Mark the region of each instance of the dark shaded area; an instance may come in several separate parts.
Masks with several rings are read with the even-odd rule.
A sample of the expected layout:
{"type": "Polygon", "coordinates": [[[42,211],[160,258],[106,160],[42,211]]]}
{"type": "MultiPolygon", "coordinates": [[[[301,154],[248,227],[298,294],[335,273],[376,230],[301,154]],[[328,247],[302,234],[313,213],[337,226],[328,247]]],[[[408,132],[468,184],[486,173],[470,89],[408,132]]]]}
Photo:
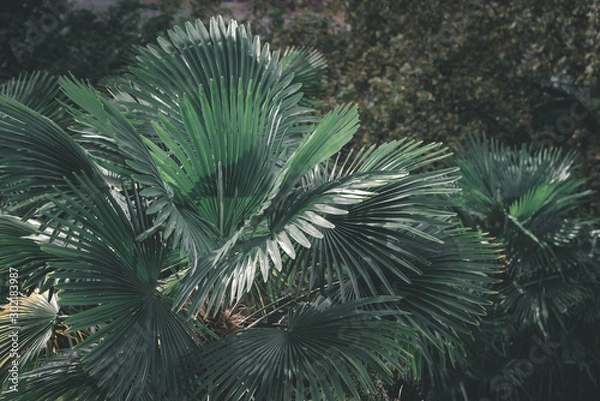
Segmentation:
{"type": "Polygon", "coordinates": [[[124,65],[128,65],[128,59],[134,46],[144,45],[155,39],[158,34],[171,27],[175,22],[175,14],[179,8],[176,1],[166,1],[155,4],[144,4],[137,0],[127,0],[119,2],[100,15],[95,14],[91,10],[74,8],[67,0],[50,1],[46,0],[5,0],[0,5],[0,80],[8,79],[26,71],[41,70],[58,76],[70,72],[76,76],[97,84],[104,77],[119,74],[124,65]]]}

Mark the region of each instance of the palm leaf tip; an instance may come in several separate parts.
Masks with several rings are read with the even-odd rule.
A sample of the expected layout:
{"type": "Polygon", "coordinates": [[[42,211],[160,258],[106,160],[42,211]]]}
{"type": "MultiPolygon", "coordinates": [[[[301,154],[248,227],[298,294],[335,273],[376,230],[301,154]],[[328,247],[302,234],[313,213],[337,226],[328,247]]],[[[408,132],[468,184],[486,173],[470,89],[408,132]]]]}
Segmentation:
{"type": "Polygon", "coordinates": [[[285,49],[282,55],[281,62],[283,70],[283,74],[293,74],[293,83],[300,83],[304,97],[302,98],[301,105],[312,105],[317,102],[314,99],[320,92],[327,65],[325,57],[317,50],[304,47],[295,47],[293,46],[285,49]]]}

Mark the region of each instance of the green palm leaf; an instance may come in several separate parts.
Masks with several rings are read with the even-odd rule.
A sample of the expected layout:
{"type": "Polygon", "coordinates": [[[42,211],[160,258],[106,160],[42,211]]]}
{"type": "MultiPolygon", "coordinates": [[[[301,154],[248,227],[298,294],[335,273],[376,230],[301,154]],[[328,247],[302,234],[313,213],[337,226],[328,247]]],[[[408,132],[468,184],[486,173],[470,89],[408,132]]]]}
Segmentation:
{"type": "MultiPolygon", "coordinates": [[[[577,205],[576,200],[586,195],[587,191],[580,191],[583,181],[573,177],[573,165],[576,155],[572,152],[564,155],[556,148],[533,150],[529,145],[516,150],[508,149],[495,140],[488,140],[484,137],[480,138],[472,137],[469,144],[458,149],[459,158],[458,163],[461,169],[462,178],[460,182],[463,191],[462,202],[466,210],[479,218],[486,217],[502,218],[507,205],[519,202],[523,208],[523,202],[518,199],[527,195],[532,201],[545,199],[541,192],[534,197],[535,193],[530,191],[545,191],[546,198],[553,192],[559,194],[546,202],[564,210],[565,205],[571,208],[577,205]],[[567,193],[570,197],[561,200],[567,193]]],[[[532,208],[533,202],[525,202],[532,208]]]]}
{"type": "Polygon", "coordinates": [[[469,335],[475,330],[491,302],[482,302],[482,297],[496,293],[489,288],[500,280],[495,277],[499,272],[500,265],[495,261],[499,255],[498,248],[488,243],[483,236],[464,229],[454,228],[443,228],[425,225],[422,229],[440,239],[442,243],[433,248],[421,250],[420,254],[426,262],[417,264],[422,274],[408,272],[409,284],[399,280],[393,282],[394,294],[404,297],[399,307],[412,313],[404,318],[431,344],[443,350],[445,344],[451,341],[459,345],[464,334],[469,335]]]}
{"type": "Polygon", "coordinates": [[[47,276],[52,270],[49,266],[49,262],[55,259],[41,250],[41,245],[49,240],[49,236],[41,233],[37,227],[30,223],[20,221],[15,216],[0,215],[0,272],[4,277],[8,277],[11,270],[18,271],[21,290],[27,293],[40,286],[43,291],[47,290],[52,283],[47,281],[47,276]]]}
{"type": "Polygon", "coordinates": [[[290,400],[294,399],[331,400],[345,400],[348,393],[358,398],[358,389],[375,390],[370,368],[382,378],[391,379],[391,368],[401,369],[411,357],[404,350],[412,335],[412,329],[385,317],[399,314],[395,311],[367,309],[372,305],[396,301],[393,297],[382,297],[369,300],[360,300],[343,304],[334,304],[330,299],[322,298],[300,306],[291,312],[281,327],[252,329],[209,344],[191,357],[191,361],[202,360],[203,364],[199,370],[193,362],[189,367],[194,374],[191,380],[198,387],[194,391],[203,398],[222,397],[229,400],[290,400]]]}
{"type": "Polygon", "coordinates": [[[61,101],[66,100],[62,94],[55,78],[39,71],[31,73],[25,73],[0,85],[0,94],[13,99],[56,122],[59,126],[64,127],[67,121],[67,116],[61,101]]]}
{"type": "Polygon", "coordinates": [[[347,143],[348,143],[358,128],[358,113],[356,107],[345,106],[341,106],[326,115],[317,126],[311,134],[307,135],[284,165],[280,174],[281,186],[281,191],[285,193],[303,176],[320,163],[328,159],[335,154],[347,143]]]}
{"type": "Polygon", "coordinates": [[[61,259],[53,264],[57,271],[52,276],[60,281],[57,285],[62,305],[85,307],[65,320],[71,331],[91,329],[95,332],[77,347],[91,347],[81,360],[86,371],[102,385],[111,386],[110,395],[118,400],[144,391],[152,382],[158,398],[176,388],[177,377],[172,373],[179,357],[190,352],[195,346],[195,335],[187,323],[171,310],[171,304],[158,290],[160,274],[170,260],[168,251],[157,234],[139,243],[136,238],[149,223],[144,211],[136,212],[140,206],[127,201],[129,213],[122,209],[119,202],[99,191],[87,177],[78,177],[77,182],[70,185],[80,201],[75,201],[65,192],[58,190],[52,201],[62,212],[61,217],[48,213],[49,218],[59,223],[59,239],[41,248],[46,252],[61,259]],[[137,372],[133,375],[125,375],[121,372],[137,372]],[[132,219],[142,219],[134,224],[132,219]]]}
{"type": "Polygon", "coordinates": [[[167,237],[173,232],[176,243],[182,241],[185,252],[204,254],[212,247],[219,244],[264,208],[281,157],[287,157],[287,147],[298,141],[298,134],[308,129],[302,126],[307,110],[295,106],[302,95],[295,93],[300,85],[290,85],[291,75],[283,76],[276,55],[272,58],[267,47],[261,48],[258,40],[251,37],[249,30],[232,22],[226,27],[222,19],[214,19],[208,32],[200,22],[170,31],[168,40],[160,40],[158,47],[150,46],[139,54],[139,66],[131,69],[132,86],[121,88],[122,94],[114,105],[106,100],[98,99],[92,91],[67,81],[61,81],[64,90],[71,99],[89,114],[76,114],[78,119],[96,132],[103,151],[95,151],[106,162],[120,159],[118,173],[126,174],[147,185],[143,195],[156,197],[149,213],[156,213],[157,224],[167,224],[167,237]],[[118,142],[118,149],[111,145],[112,140],[118,142]],[[148,96],[151,91],[161,95],[148,96]]]}
{"type": "Polygon", "coordinates": [[[94,179],[97,186],[106,187],[97,167],[75,140],[54,122],[15,100],[0,95],[0,112],[3,116],[0,120],[0,185],[11,209],[36,211],[32,208],[41,206],[47,201],[43,198],[54,186],[66,188],[65,177],[70,177],[75,173],[84,172],[94,179]]]}
{"type": "Polygon", "coordinates": [[[294,73],[293,83],[299,83],[302,85],[301,90],[304,96],[299,104],[303,105],[311,106],[318,103],[314,99],[320,92],[327,63],[323,55],[317,50],[304,47],[295,47],[293,46],[285,49],[282,55],[281,62],[284,74],[294,73]]]}
{"type": "MultiPolygon", "coordinates": [[[[290,265],[295,273],[308,279],[309,290],[314,282],[323,287],[327,283],[330,287],[335,280],[343,282],[343,278],[349,275],[350,290],[356,296],[364,295],[358,282],[362,280],[370,295],[380,294],[385,289],[391,294],[391,286],[388,275],[407,281],[406,271],[420,272],[413,262],[420,259],[421,251],[434,246],[439,239],[420,229],[418,225],[429,221],[442,227],[451,215],[443,209],[444,200],[442,196],[455,192],[451,184],[457,179],[453,174],[454,170],[443,170],[433,173],[409,173],[424,150],[400,142],[378,149],[373,149],[364,155],[358,164],[318,179],[329,183],[315,186],[313,196],[320,195],[315,198],[296,196],[297,201],[282,205],[281,213],[298,211],[309,225],[310,218],[330,212],[326,219],[330,226],[316,227],[324,239],[311,239],[311,248],[298,249],[298,256],[290,265]],[[405,234],[409,234],[418,245],[412,250],[403,244],[408,244],[405,234]],[[361,190],[360,195],[344,196],[344,190],[361,190]],[[340,194],[319,202],[323,195],[328,193],[329,185],[331,194],[340,194]],[[403,164],[402,160],[412,159],[414,164],[403,164]],[[394,163],[388,163],[393,157],[394,163]]],[[[430,155],[432,160],[441,156],[436,151],[430,155]]]]}
{"type": "MultiPolygon", "coordinates": [[[[110,399],[111,395],[111,387],[99,385],[99,380],[90,375],[84,368],[81,358],[91,348],[81,348],[77,351],[71,350],[63,351],[53,358],[43,361],[38,369],[22,374],[18,393],[5,393],[2,399],[19,401],[32,398],[41,400],[45,399],[61,401],[73,400],[84,401],[98,401],[110,399]]],[[[152,400],[147,391],[141,394],[136,394],[137,400],[152,400]]]]}
{"type": "Polygon", "coordinates": [[[584,181],[573,177],[573,166],[575,155],[571,153],[564,156],[556,149],[543,149],[535,151],[527,146],[515,150],[507,149],[496,142],[483,139],[473,139],[471,145],[460,150],[459,164],[464,178],[459,182],[464,191],[461,199],[463,210],[472,216],[475,224],[484,224],[484,228],[496,235],[501,235],[506,247],[508,262],[519,261],[509,270],[510,274],[534,274],[535,270],[547,271],[565,268],[572,265],[572,260],[557,258],[559,248],[566,247],[583,233],[582,223],[570,217],[590,191],[581,190],[584,181]]]}

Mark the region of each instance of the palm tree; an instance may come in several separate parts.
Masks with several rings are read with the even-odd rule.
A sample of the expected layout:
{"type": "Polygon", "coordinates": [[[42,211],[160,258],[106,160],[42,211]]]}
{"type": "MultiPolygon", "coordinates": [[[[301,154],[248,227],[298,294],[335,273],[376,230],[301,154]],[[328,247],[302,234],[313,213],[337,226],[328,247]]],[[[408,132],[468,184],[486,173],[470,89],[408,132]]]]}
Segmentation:
{"type": "MultiPolygon", "coordinates": [[[[9,94],[0,97],[0,187],[5,200],[0,222],[0,266],[3,277],[18,271],[18,286],[28,303],[47,304],[34,331],[21,331],[19,341],[37,344],[21,362],[19,392],[4,392],[5,399],[96,400],[265,400],[344,399],[375,391],[374,378],[417,377],[429,350],[453,355],[460,351],[459,337],[471,332],[486,310],[484,297],[497,271],[496,250],[478,234],[462,229],[449,209],[458,176],[455,168],[433,170],[431,164],[450,155],[440,144],[425,145],[403,140],[363,149],[345,158],[338,153],[359,128],[356,107],[344,104],[320,117],[300,90],[314,89],[323,73],[324,60],[306,49],[292,49],[282,57],[252,35],[249,27],[215,18],[207,29],[201,22],[187,23],[137,52],[137,63],[105,95],[70,76],[57,81],[66,98],[58,104],[74,118],[71,124],[56,123],[38,104],[9,94]]],[[[29,86],[25,77],[7,84],[12,87],[29,86]]],[[[35,319],[38,314],[24,311],[18,320],[35,319]]],[[[1,340],[2,356],[11,346],[1,340]]]]}
{"type": "MultiPolygon", "coordinates": [[[[490,297],[494,303],[467,355],[467,359],[454,383],[466,382],[470,397],[478,398],[522,400],[595,399],[599,391],[597,378],[600,373],[600,357],[597,333],[600,322],[599,306],[600,272],[598,265],[598,250],[594,243],[596,220],[581,214],[581,207],[590,191],[584,189],[585,180],[577,177],[574,152],[564,154],[557,148],[534,149],[527,145],[514,149],[501,145],[498,141],[472,137],[467,145],[458,149],[458,161],[463,177],[460,181],[460,209],[463,220],[474,228],[491,233],[503,246],[505,271],[502,282],[492,287],[499,293],[490,297]],[[548,355],[532,352],[545,343],[548,355]],[[526,368],[519,374],[514,372],[519,361],[526,368]]],[[[457,391],[457,400],[464,400],[464,395],[457,391]]]]}

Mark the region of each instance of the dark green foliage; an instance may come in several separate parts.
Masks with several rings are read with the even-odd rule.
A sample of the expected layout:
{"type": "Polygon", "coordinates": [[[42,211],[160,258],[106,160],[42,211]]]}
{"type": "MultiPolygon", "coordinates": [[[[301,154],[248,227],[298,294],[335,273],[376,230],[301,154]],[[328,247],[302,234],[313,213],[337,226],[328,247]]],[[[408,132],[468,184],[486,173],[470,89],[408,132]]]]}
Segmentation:
{"type": "MultiPolygon", "coordinates": [[[[386,384],[389,396],[382,394],[382,380],[392,377],[369,367],[358,373],[355,391],[340,362],[336,394],[357,391],[360,399],[386,399],[402,394],[401,401],[485,399],[597,399],[599,370],[598,315],[598,233],[588,215],[598,210],[598,193],[589,195],[585,188],[600,188],[597,85],[599,9],[585,1],[445,2],[420,1],[257,0],[246,2],[253,27],[276,47],[302,46],[281,58],[282,78],[292,71],[305,96],[298,99],[286,81],[283,108],[289,112],[287,133],[278,153],[261,154],[261,141],[241,154],[256,171],[269,172],[268,160],[281,167],[304,136],[309,138],[282,175],[283,194],[254,197],[270,180],[253,181],[250,169],[235,173],[235,161],[210,144],[221,164],[203,170],[187,161],[200,153],[189,132],[214,130],[207,116],[225,114],[226,130],[236,131],[241,126],[260,127],[266,120],[232,120],[223,99],[196,116],[192,112],[232,88],[225,81],[204,82],[204,93],[188,89],[199,84],[184,67],[157,83],[153,76],[172,66],[156,54],[172,48],[168,41],[138,53],[143,62],[128,72],[138,87],[116,78],[103,81],[111,85],[112,97],[92,99],[94,90],[64,78],[60,83],[84,112],[72,110],[84,126],[59,134],[69,120],[62,105],[48,101],[57,92],[54,80],[40,74],[5,82],[1,91],[57,122],[39,126],[51,140],[31,147],[3,169],[17,180],[6,179],[12,203],[2,200],[5,211],[32,211],[42,205],[48,211],[35,217],[66,236],[80,229],[61,220],[71,212],[63,208],[84,191],[69,169],[41,172],[40,167],[51,159],[44,150],[79,144],[109,175],[101,176],[81,158],[77,165],[95,178],[97,187],[130,194],[130,210],[146,210],[156,220],[131,221],[142,243],[162,232],[168,239],[163,246],[178,244],[200,262],[175,274],[190,261],[173,252],[160,277],[167,300],[198,309],[206,299],[217,317],[202,309],[193,329],[210,338],[211,332],[202,323],[225,325],[221,340],[197,351],[219,363],[219,351],[231,345],[230,353],[259,337],[272,355],[300,355],[285,347],[286,313],[321,306],[378,294],[400,296],[399,308],[412,314],[399,314],[389,326],[418,328],[412,349],[415,359],[394,373],[396,384],[386,384]],[[505,248],[503,283],[494,284],[492,279],[469,281],[477,271],[491,273],[492,247],[479,248],[482,237],[448,225],[446,198],[431,198],[438,191],[449,195],[457,174],[449,170],[422,173],[449,153],[432,145],[414,149],[406,137],[461,143],[469,132],[485,131],[494,141],[477,140],[461,150],[461,184],[465,189],[460,214],[466,224],[494,236],[505,248]],[[399,142],[307,169],[313,163],[327,159],[354,133],[355,113],[344,107],[335,109],[321,129],[309,134],[319,119],[297,105],[328,110],[348,101],[360,105],[361,129],[349,142],[354,148],[401,138],[399,142]],[[224,309],[231,291],[251,305],[257,328],[231,337],[228,316],[239,309],[224,309]],[[401,199],[406,192],[418,206],[400,203],[392,208],[397,217],[392,227],[374,227],[393,199],[401,199]],[[482,313],[481,293],[499,291],[484,298],[494,304],[478,329],[463,323],[482,313]],[[294,298],[321,291],[329,297],[313,304],[294,305],[294,298]],[[325,60],[303,46],[319,49],[329,64],[323,95],[318,95],[325,60]],[[44,196],[45,179],[58,186],[49,204],[44,196]],[[379,162],[340,167],[368,154],[379,162]],[[121,182],[123,177],[143,180],[139,190],[121,182]],[[405,158],[392,171],[380,169],[395,157],[405,158]],[[233,194],[223,179],[245,181],[233,194]],[[573,165],[577,160],[587,181],[574,178],[573,165]],[[327,143],[327,132],[340,128],[341,136],[327,143]],[[464,252],[480,255],[466,268],[464,252]],[[565,150],[537,150],[541,145],[558,145],[565,150]],[[204,177],[189,182],[179,171],[204,177]],[[249,213],[258,205],[265,205],[264,215],[249,213]],[[148,94],[160,87],[160,104],[148,94]],[[29,167],[41,174],[26,178],[29,167]],[[513,151],[499,143],[521,146],[513,151]],[[376,379],[378,393],[366,376],[376,379]]],[[[53,2],[52,13],[60,17],[56,29],[48,18],[40,33],[29,28],[48,13],[48,3],[29,0],[21,2],[5,1],[0,16],[0,79],[9,79],[24,70],[41,69],[57,75],[69,70],[94,82],[122,71],[129,48],[148,41],[183,15],[175,2],[163,1],[157,14],[141,14],[151,9],[128,0],[99,19],[87,11],[72,11],[63,1],[53,2]],[[29,47],[22,47],[16,64],[14,47],[29,35],[29,47]]],[[[108,399],[110,391],[86,372],[82,358],[91,348],[59,353],[56,366],[46,364],[24,383],[32,397],[108,399]]],[[[38,228],[5,215],[0,222],[0,244],[20,251],[3,253],[0,262],[18,265],[25,276],[23,289],[53,288],[45,276],[61,265],[60,256],[41,248],[38,228]]],[[[204,19],[219,1],[192,1],[192,13],[204,19]]],[[[361,306],[348,314],[364,323],[383,312],[361,306]]],[[[36,139],[21,129],[21,139],[8,144],[1,155],[10,156],[23,140],[33,145],[36,139]]],[[[231,383],[233,379],[200,369],[186,372],[231,383]]],[[[306,379],[312,394],[328,394],[327,385],[306,379]]],[[[138,395],[149,399],[160,390],[148,387],[138,395]]],[[[254,376],[253,387],[259,395],[266,387],[254,376]]],[[[189,63],[184,40],[178,49],[189,63]]],[[[231,387],[231,394],[245,394],[246,389],[231,387]]],[[[36,119],[19,109],[29,125],[36,119]]],[[[290,382],[272,390],[281,392],[294,384],[290,382]]],[[[5,105],[15,113],[20,107],[7,101],[5,105]]],[[[250,111],[247,102],[229,100],[250,111]]],[[[61,306],[70,315],[82,312],[61,306]]],[[[152,369],[158,380],[162,368],[152,369]]],[[[341,350],[351,359],[353,350],[341,350]]]]}
{"type": "MultiPolygon", "coordinates": [[[[187,397],[257,401],[315,399],[340,400],[376,391],[375,377],[391,384],[399,371],[412,378],[420,375],[422,353],[458,355],[462,346],[460,336],[470,332],[484,316],[491,277],[498,272],[497,251],[481,235],[461,229],[455,215],[447,210],[458,179],[457,168],[436,169],[433,164],[451,155],[445,147],[403,140],[366,148],[345,159],[339,153],[359,129],[357,107],[343,104],[321,116],[300,91],[312,94],[319,87],[323,61],[317,52],[291,49],[281,57],[250,32],[250,27],[214,17],[206,27],[200,20],[173,28],[155,43],[137,50],[137,62],[104,94],[71,76],[58,81],[74,123],[66,128],[36,111],[54,110],[52,95],[33,103],[27,93],[48,94],[55,81],[35,75],[8,84],[0,98],[0,186],[6,199],[0,221],[0,274],[19,273],[14,285],[24,291],[23,304],[33,303],[44,290],[57,300],[58,312],[39,314],[26,338],[19,392],[4,393],[6,399],[27,400],[32,397],[57,399],[178,400],[187,397]],[[59,344],[66,326],[70,342],[59,344]]],[[[12,349],[10,337],[0,339],[2,352],[12,349]]],[[[5,366],[20,357],[8,355],[5,366]]]]}
{"type": "MultiPolygon", "coordinates": [[[[474,0],[440,2],[391,0],[373,1],[356,0],[342,1],[322,1],[323,8],[307,7],[303,13],[295,12],[286,14],[285,26],[276,20],[265,31],[275,46],[306,45],[323,51],[330,67],[323,97],[330,105],[350,101],[360,104],[362,135],[355,138],[359,146],[404,137],[459,143],[471,132],[486,132],[488,136],[513,145],[531,142],[539,145],[553,145],[576,151],[584,175],[589,176],[588,186],[594,189],[600,188],[600,141],[597,134],[599,118],[597,73],[599,68],[597,30],[600,19],[600,10],[587,1],[577,0],[489,2],[474,0]]],[[[598,213],[600,191],[596,191],[584,207],[594,214],[598,213]]]]}
{"type": "Polygon", "coordinates": [[[463,385],[470,397],[489,397],[493,399],[540,400],[586,399],[599,391],[597,379],[600,368],[600,349],[596,332],[600,328],[599,301],[600,285],[599,252],[593,243],[597,221],[577,217],[579,209],[589,192],[583,189],[585,180],[577,179],[573,153],[563,154],[557,149],[534,150],[528,146],[511,149],[485,138],[474,139],[457,153],[463,177],[459,182],[461,189],[461,215],[468,224],[497,238],[503,247],[505,272],[500,283],[492,287],[499,293],[491,298],[494,305],[467,350],[466,359],[461,364],[463,371],[454,373],[444,386],[434,385],[445,399],[454,387],[454,399],[462,399],[457,385],[463,385]]]}

